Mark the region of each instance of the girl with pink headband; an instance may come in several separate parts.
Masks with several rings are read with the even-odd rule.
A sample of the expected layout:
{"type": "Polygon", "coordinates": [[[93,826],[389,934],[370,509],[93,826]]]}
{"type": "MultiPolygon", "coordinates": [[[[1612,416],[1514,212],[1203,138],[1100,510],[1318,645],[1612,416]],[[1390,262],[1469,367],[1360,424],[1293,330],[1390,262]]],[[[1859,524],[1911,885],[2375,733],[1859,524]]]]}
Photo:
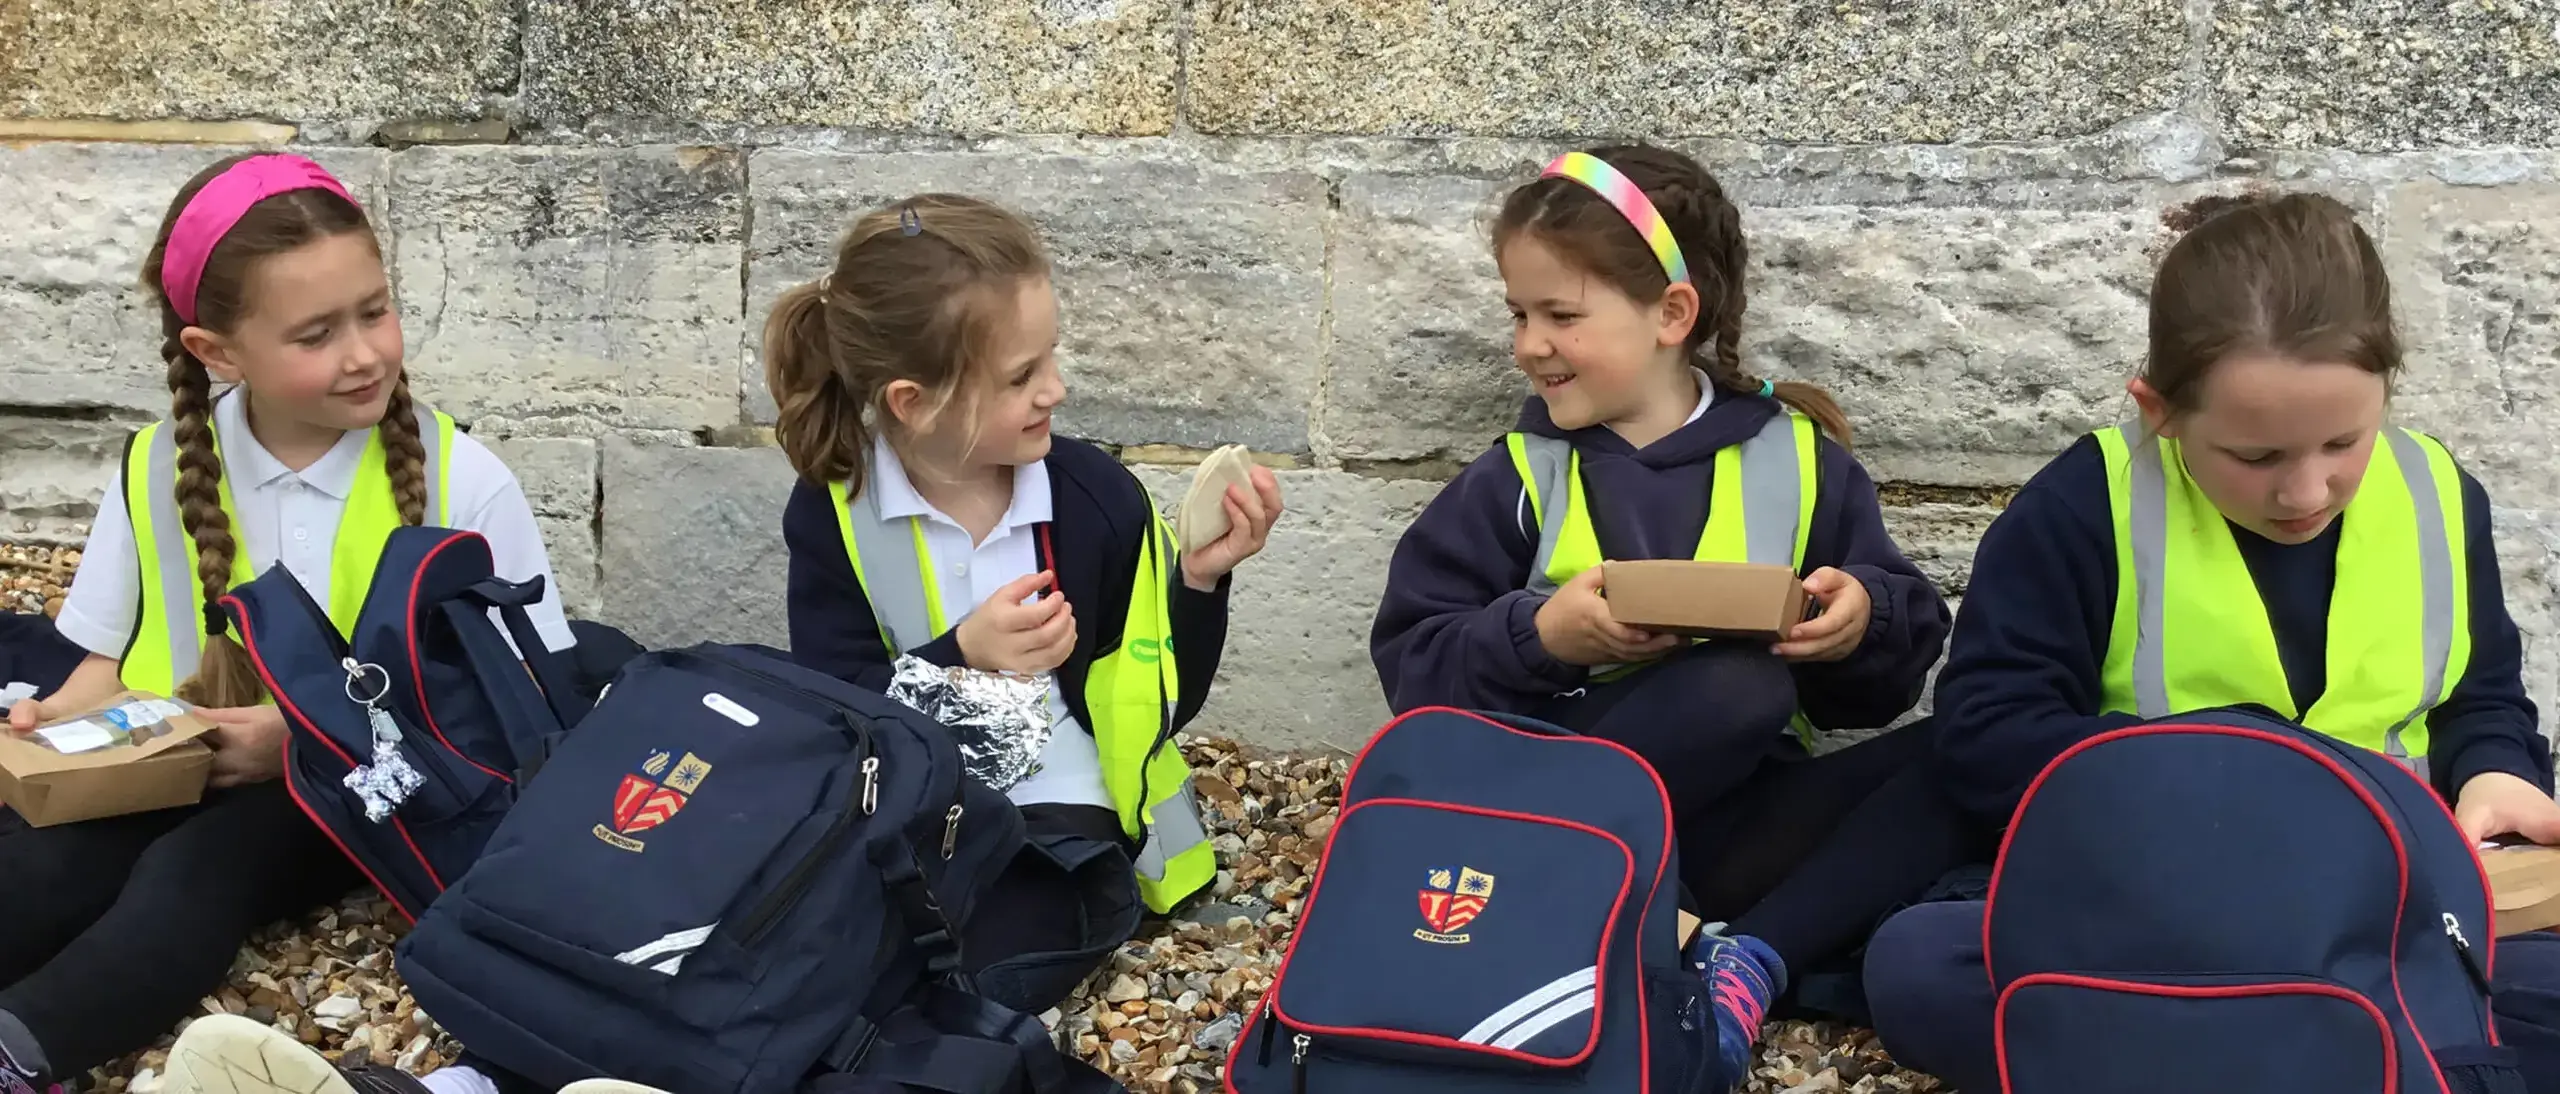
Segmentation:
{"type": "MultiPolygon", "coordinates": [[[[159,306],[172,415],[135,433],[102,501],[58,629],[88,656],[57,689],[8,711],[13,731],[96,708],[123,689],[183,697],[215,724],[212,786],[197,805],[35,829],[0,817],[0,877],[12,882],[13,899],[0,903],[0,1094],[25,1094],[142,1048],[169,1031],[221,984],[238,949],[255,929],[332,901],[362,883],[359,874],[299,810],[281,781],[285,721],[261,688],[218,603],[229,588],[281,565],[348,631],[391,531],[421,523],[479,531],[488,540],[504,578],[549,578],[548,557],[521,486],[497,456],[410,397],[399,321],[376,235],[346,188],[317,164],[298,155],[262,154],[223,159],[188,181],[169,208],[143,270],[159,306]]],[[[554,593],[532,611],[547,645],[564,650],[574,641],[554,593]]]]}
{"type": "MultiPolygon", "coordinates": [[[[1395,552],[1373,632],[1373,657],[1394,710],[1440,705],[1524,714],[1628,746],[1657,769],[1676,811],[1686,907],[1716,926],[1688,953],[1716,1017],[1709,1090],[1744,1082],[1760,1027],[1774,999],[1853,953],[1876,923],[1966,856],[1967,833],[1922,768],[1932,734],[1918,726],[1816,757],[1813,731],[1884,728],[1915,704],[1950,629],[1949,608],[1886,532],[1872,480],[1848,451],[1849,423],[1820,388],[1753,377],[1740,354],[1747,260],[1739,212],[1704,168],[1677,152],[1633,144],[1565,154],[1506,198],[1491,234],[1513,321],[1514,362],[1531,385],[1514,431],[1457,476],[1407,531],[1395,552]],[[1616,623],[1603,597],[1603,561],[1658,558],[1775,563],[1793,568],[1822,610],[1770,648],[1725,640],[1696,644],[1616,623]]],[[[1668,1008],[1650,1044],[1684,1045],[1678,1008],[1668,1008]]]]}

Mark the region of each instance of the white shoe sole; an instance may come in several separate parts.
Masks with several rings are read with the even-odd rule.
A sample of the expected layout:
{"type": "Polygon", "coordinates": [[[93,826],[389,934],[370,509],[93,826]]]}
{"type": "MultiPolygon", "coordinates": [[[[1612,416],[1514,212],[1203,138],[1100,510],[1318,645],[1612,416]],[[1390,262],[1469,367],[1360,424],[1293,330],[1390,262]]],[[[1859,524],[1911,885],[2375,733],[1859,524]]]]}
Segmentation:
{"type": "Polygon", "coordinates": [[[294,1038],[261,1023],[233,1015],[211,1015],[192,1022],[169,1053],[162,1094],[356,1094],[327,1058],[294,1038]]]}
{"type": "Polygon", "coordinates": [[[578,1081],[562,1088],[557,1094],[668,1094],[656,1088],[609,1078],[593,1078],[578,1081]]]}

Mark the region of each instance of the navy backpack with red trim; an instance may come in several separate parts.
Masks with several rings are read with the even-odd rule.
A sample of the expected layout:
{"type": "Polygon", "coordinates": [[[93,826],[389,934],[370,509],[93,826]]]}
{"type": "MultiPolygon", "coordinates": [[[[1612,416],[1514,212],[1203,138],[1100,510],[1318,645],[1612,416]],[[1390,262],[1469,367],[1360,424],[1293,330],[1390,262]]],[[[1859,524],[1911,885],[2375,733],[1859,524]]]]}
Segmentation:
{"type": "Polygon", "coordinates": [[[350,639],[343,638],[301,583],[279,565],[221,600],[263,683],[286,715],[285,780],[295,800],[405,916],[413,920],[475,861],[515,800],[517,786],[553,741],[584,716],[588,704],[573,685],[569,668],[537,634],[525,609],[541,598],[541,580],[518,583],[496,579],[489,544],[475,532],[412,526],[390,535],[350,639]],[[379,763],[385,749],[399,762],[379,763]]]}
{"type": "Polygon", "coordinates": [[[1281,971],[1235,1043],[1225,1078],[1229,1094],[1421,1094],[1526,1090],[1685,1094],[1705,1089],[1716,1035],[1703,981],[1677,953],[1677,870],[1667,796],[1650,766],[1620,746],[1523,719],[1430,707],[1403,715],[1378,733],[1353,767],[1332,833],[1281,971]]]}
{"type": "Polygon", "coordinates": [[[2243,1090],[2268,1094],[2334,1094],[2342,1091],[2522,1094],[2513,1051],[2496,1045],[2487,995],[2495,941],[2486,882],[2471,845],[2430,786],[2383,756],[2272,718],[2223,709],[2107,733],[2072,748],[2045,768],[2019,804],[2002,849],[1986,914],[1985,951],[1997,1002],[1997,1052],[2005,1094],[2145,1094],[2181,1090],[2243,1090]]]}

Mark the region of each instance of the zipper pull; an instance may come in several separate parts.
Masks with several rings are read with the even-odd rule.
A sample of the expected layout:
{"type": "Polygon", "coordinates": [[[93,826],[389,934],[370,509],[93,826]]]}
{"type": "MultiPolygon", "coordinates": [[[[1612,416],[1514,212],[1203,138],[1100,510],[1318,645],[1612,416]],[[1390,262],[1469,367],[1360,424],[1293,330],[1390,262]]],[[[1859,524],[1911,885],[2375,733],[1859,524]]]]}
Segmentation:
{"type": "Polygon", "coordinates": [[[954,804],[946,813],[946,827],[941,846],[941,855],[947,861],[954,857],[959,836],[959,826],[964,813],[964,807],[960,804],[954,804]]]}
{"type": "Polygon", "coordinates": [[[876,811],[878,800],[878,773],[881,763],[876,756],[864,760],[861,766],[863,776],[862,811],[865,816],[873,815],[876,811]]]}
{"type": "Polygon", "coordinates": [[[1261,1030],[1257,1066],[1270,1066],[1277,1026],[1276,1017],[1266,1005],[1261,1016],[1261,1030]]]}
{"type": "Polygon", "coordinates": [[[2485,996],[2491,995],[2492,990],[2485,972],[2480,966],[2476,955],[2464,935],[2457,917],[2450,912],[2442,913],[2444,932],[2458,953],[2464,968],[2477,989],[2485,996]]]}
{"type": "Polygon", "coordinates": [[[1293,1085],[1293,1094],[1305,1094],[1307,1088],[1306,1077],[1306,1057],[1311,1044],[1310,1036],[1300,1034],[1293,1037],[1292,1065],[1294,1070],[1293,1085]]]}

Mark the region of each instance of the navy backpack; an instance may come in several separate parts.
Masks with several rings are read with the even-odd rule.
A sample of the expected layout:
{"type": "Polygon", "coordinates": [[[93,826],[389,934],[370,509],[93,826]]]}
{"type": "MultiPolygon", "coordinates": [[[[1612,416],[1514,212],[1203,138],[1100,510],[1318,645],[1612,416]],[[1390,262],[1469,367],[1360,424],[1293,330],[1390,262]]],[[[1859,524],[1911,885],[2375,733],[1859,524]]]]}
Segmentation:
{"type": "Polygon", "coordinates": [[[710,645],[647,653],[626,665],[578,730],[559,742],[469,872],[442,895],[398,947],[397,968],[422,1007],[472,1051],[548,1090],[598,1075],[690,1094],[782,1094],[806,1087],[842,1094],[927,1090],[961,1094],[1078,1094],[1119,1089],[1098,1072],[1058,1053],[1037,1020],[1000,1008],[971,992],[956,947],[979,895],[1025,845],[1021,816],[1004,796],[967,777],[951,733],[919,712],[758,647],[710,645]]]}
{"type": "Polygon", "coordinates": [[[1527,1090],[1687,1094],[1705,1089],[1715,1034],[1703,980],[1681,960],[1677,939],[1677,869],[1667,797],[1653,769],[1625,748],[1525,719],[1427,707],[1395,719],[1371,741],[1351,771],[1335,826],[1280,973],[1234,1045],[1225,1080],[1231,1094],[1420,1094],[1527,1090]]]}
{"type": "Polygon", "coordinates": [[[1997,998],[1997,1051],[2005,1094],[2145,1094],[2181,1090],[2243,1090],[2268,1094],[2328,1094],[2350,1091],[2522,1094],[2512,1050],[2497,1046],[2488,1005],[2494,938],[2485,875],[2447,808],[2425,783],[2383,756],[2274,719],[2226,709],[2110,732],[2073,747],[2046,768],[2021,800],[2000,855],[1986,913],[1985,952],[1997,998]]]}
{"type": "Polygon", "coordinates": [[[541,580],[518,583],[497,579],[488,542],[475,532],[408,526],[390,536],[351,634],[345,639],[297,579],[280,565],[221,599],[264,685],[286,715],[285,778],[293,798],[411,921],[474,862],[514,801],[521,778],[539,763],[543,749],[585,715],[565,659],[549,651],[525,611],[542,596],[541,580]],[[385,748],[399,756],[399,764],[378,763],[385,748]]]}

